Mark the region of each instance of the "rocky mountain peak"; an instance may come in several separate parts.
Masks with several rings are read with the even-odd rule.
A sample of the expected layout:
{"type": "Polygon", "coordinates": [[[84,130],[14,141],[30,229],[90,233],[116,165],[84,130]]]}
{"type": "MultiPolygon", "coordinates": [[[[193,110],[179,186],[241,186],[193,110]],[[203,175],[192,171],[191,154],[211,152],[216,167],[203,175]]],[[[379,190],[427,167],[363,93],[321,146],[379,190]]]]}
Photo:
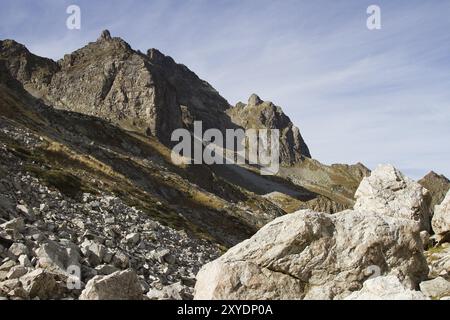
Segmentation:
{"type": "Polygon", "coordinates": [[[112,40],[111,35],[109,30],[103,30],[101,33],[100,38],[99,36],[98,41],[107,40],[112,40]]]}
{"type": "Polygon", "coordinates": [[[258,95],[254,94],[253,94],[249,97],[248,102],[248,106],[257,106],[263,103],[263,102],[258,95]]]}
{"type": "Polygon", "coordinates": [[[280,130],[280,159],[283,164],[289,165],[301,161],[303,157],[311,158],[309,149],[302,137],[300,131],[283,111],[281,107],[277,106],[269,101],[263,101],[257,94],[252,94],[248,100],[248,104],[239,103],[234,107],[227,111],[233,122],[246,129],[276,129],[280,130]]]}

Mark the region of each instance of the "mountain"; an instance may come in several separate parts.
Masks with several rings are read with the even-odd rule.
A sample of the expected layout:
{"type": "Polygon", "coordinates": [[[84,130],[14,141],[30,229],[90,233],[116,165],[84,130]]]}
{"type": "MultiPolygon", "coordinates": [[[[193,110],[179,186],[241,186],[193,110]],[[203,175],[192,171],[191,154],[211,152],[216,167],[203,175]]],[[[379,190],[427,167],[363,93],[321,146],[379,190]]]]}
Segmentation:
{"type": "Polygon", "coordinates": [[[332,213],[353,207],[355,192],[362,179],[371,173],[362,164],[326,166],[313,159],[300,131],[277,105],[252,95],[247,104],[230,105],[217,91],[187,68],[155,49],[151,49],[145,54],[132,49],[123,39],[111,37],[105,30],[99,39],[55,62],[32,54],[26,47],[12,40],[0,41],[0,234],[0,296],[31,298],[79,298],[82,292],[62,290],[57,284],[67,279],[66,271],[72,264],[82,269],[83,286],[96,276],[107,276],[128,268],[134,270],[146,292],[174,289],[180,297],[191,297],[197,271],[206,263],[215,259],[225,250],[252,236],[262,227],[275,219],[303,208],[332,213]],[[257,168],[249,165],[175,165],[171,160],[171,132],[177,128],[191,129],[196,120],[203,121],[203,129],[262,128],[280,129],[280,158],[282,165],[277,176],[261,176],[257,168]]]}
{"type": "Polygon", "coordinates": [[[423,187],[430,191],[430,193],[432,200],[431,207],[433,210],[435,206],[441,203],[444,199],[447,193],[450,189],[450,180],[443,175],[438,174],[432,171],[418,181],[423,187]]]}

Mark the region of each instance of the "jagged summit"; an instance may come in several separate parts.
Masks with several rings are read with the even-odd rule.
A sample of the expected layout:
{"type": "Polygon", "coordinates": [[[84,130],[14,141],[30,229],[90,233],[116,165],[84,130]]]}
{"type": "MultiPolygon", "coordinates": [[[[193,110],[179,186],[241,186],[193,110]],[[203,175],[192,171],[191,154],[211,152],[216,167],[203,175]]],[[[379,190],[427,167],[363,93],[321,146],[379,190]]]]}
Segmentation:
{"type": "Polygon", "coordinates": [[[253,94],[249,97],[247,105],[241,102],[227,111],[233,122],[244,128],[248,129],[252,128],[257,129],[265,128],[272,129],[280,129],[280,157],[282,164],[289,165],[302,161],[303,157],[312,158],[309,149],[302,137],[300,131],[283,111],[281,107],[275,105],[269,101],[263,101],[257,94],[253,94]]]}
{"type": "Polygon", "coordinates": [[[258,95],[254,94],[253,94],[249,97],[248,101],[248,105],[251,106],[257,106],[261,104],[262,102],[263,104],[263,102],[258,95]]]}
{"type": "Polygon", "coordinates": [[[111,40],[111,35],[109,30],[103,30],[99,38],[98,37],[98,41],[105,40],[111,40]]]}

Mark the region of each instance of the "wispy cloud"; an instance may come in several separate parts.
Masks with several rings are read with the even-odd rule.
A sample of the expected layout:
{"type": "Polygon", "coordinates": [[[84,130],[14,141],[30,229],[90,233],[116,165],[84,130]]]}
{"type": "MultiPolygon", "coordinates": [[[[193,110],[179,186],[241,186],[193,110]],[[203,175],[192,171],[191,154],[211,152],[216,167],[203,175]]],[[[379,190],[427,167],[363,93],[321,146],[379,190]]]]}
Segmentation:
{"type": "Polygon", "coordinates": [[[450,65],[450,1],[376,1],[382,11],[382,31],[369,31],[366,27],[366,9],[373,1],[360,0],[334,1],[205,0],[111,1],[32,1],[18,0],[2,4],[0,38],[13,38],[25,44],[35,53],[56,59],[96,38],[102,29],[107,28],[115,35],[123,37],[134,47],[143,50],[156,47],[188,66],[211,83],[232,103],[246,99],[253,91],[281,106],[300,128],[315,158],[327,163],[340,162],[352,163],[360,161],[372,167],[379,163],[390,162],[417,178],[432,169],[450,176],[450,149],[447,144],[450,137],[450,79],[448,72],[450,65]],[[79,32],[65,29],[66,7],[73,2],[82,8],[82,28],[79,32]]]}

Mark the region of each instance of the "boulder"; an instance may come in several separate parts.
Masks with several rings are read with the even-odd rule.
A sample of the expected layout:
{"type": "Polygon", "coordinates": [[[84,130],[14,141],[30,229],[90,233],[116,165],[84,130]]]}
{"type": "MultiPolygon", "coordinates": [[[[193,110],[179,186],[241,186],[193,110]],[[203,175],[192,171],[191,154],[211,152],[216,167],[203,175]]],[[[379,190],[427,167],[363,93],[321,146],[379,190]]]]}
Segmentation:
{"type": "Polygon", "coordinates": [[[22,233],[25,229],[25,223],[23,218],[19,217],[6,222],[0,225],[0,228],[7,230],[14,230],[15,232],[22,233]]]}
{"type": "Polygon", "coordinates": [[[441,277],[438,277],[434,279],[433,280],[425,281],[420,284],[420,288],[423,293],[424,294],[429,297],[435,299],[439,299],[443,297],[450,296],[450,282],[445,279],[441,277]]]}
{"type": "Polygon", "coordinates": [[[94,267],[102,263],[107,250],[105,246],[101,244],[94,241],[89,240],[85,240],[81,245],[81,250],[83,254],[87,259],[90,265],[90,266],[94,267]]]}
{"type": "Polygon", "coordinates": [[[178,283],[163,287],[161,290],[155,289],[151,289],[147,294],[147,298],[151,300],[191,300],[192,296],[187,287],[178,282],[178,283]]]}
{"type": "Polygon", "coordinates": [[[425,253],[427,258],[427,260],[430,270],[429,274],[429,278],[435,278],[441,276],[450,277],[450,243],[444,243],[439,246],[431,248],[425,253]]]}
{"type": "Polygon", "coordinates": [[[128,245],[129,244],[130,246],[134,246],[138,244],[140,240],[140,235],[137,233],[130,233],[132,234],[128,234],[125,239],[128,245]]]}
{"type": "Polygon", "coordinates": [[[59,297],[61,293],[62,287],[58,284],[56,275],[51,273],[46,270],[39,268],[27,274],[20,278],[20,282],[27,293],[31,298],[37,298],[46,300],[49,299],[55,299],[59,297]]]}
{"type": "Polygon", "coordinates": [[[419,291],[412,290],[406,287],[401,283],[397,277],[393,276],[387,276],[383,277],[378,277],[367,280],[360,291],[354,292],[345,298],[345,300],[427,300],[427,298],[424,294],[419,291]]]}
{"type": "Polygon", "coordinates": [[[21,277],[25,275],[28,271],[28,269],[22,266],[14,266],[14,267],[10,269],[7,275],[7,278],[10,279],[16,279],[21,277]]]}
{"type": "Polygon", "coordinates": [[[444,239],[445,235],[450,232],[450,190],[441,204],[436,206],[434,211],[434,215],[432,219],[432,226],[433,230],[438,238],[438,242],[444,239]]]}
{"type": "Polygon", "coordinates": [[[143,296],[140,284],[139,278],[133,270],[129,269],[130,270],[121,271],[105,276],[96,276],[89,281],[80,296],[80,300],[142,300],[143,296]]]}
{"type": "Polygon", "coordinates": [[[49,240],[42,244],[36,251],[36,255],[38,259],[38,263],[39,267],[52,271],[57,273],[66,275],[68,268],[72,266],[79,267],[80,265],[79,261],[80,257],[78,249],[75,245],[68,242],[64,245],[61,244],[54,241],[49,240]]]}
{"type": "Polygon", "coordinates": [[[16,258],[17,258],[22,255],[28,255],[29,253],[28,247],[25,244],[21,243],[13,243],[9,249],[9,253],[11,254],[16,258]]]}
{"type": "Polygon", "coordinates": [[[341,299],[351,292],[361,289],[364,282],[371,274],[367,272],[377,267],[381,274],[397,276],[405,287],[413,289],[427,276],[428,268],[424,257],[419,224],[409,219],[397,218],[376,212],[346,211],[333,215],[305,210],[278,218],[264,227],[251,238],[237,245],[220,258],[204,266],[198,273],[194,299],[341,299]]]}
{"type": "Polygon", "coordinates": [[[409,219],[420,222],[422,230],[431,231],[430,225],[431,215],[430,205],[431,201],[428,191],[419,184],[405,176],[399,171],[391,165],[380,165],[372,172],[370,176],[363,179],[355,194],[356,202],[354,208],[356,210],[374,212],[395,217],[409,219]]]}

